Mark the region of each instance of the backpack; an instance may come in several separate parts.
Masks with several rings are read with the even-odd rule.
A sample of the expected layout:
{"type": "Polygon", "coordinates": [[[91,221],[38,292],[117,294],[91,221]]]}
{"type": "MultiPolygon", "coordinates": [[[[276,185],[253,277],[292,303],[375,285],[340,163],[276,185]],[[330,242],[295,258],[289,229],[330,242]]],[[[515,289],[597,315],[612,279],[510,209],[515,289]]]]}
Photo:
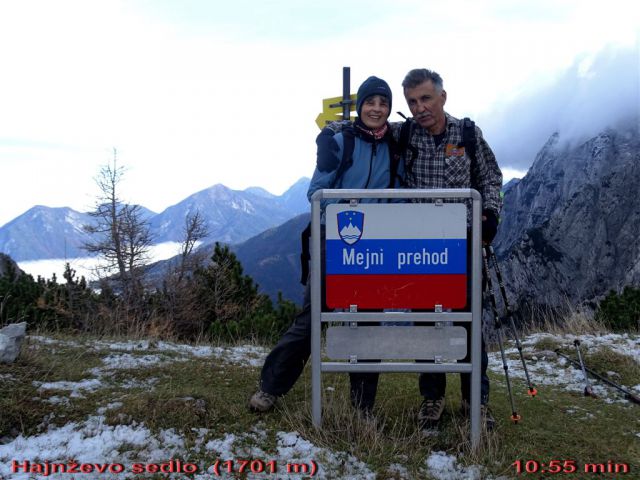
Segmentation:
{"type": "MultiPolygon", "coordinates": [[[[347,126],[342,130],[343,140],[343,154],[335,175],[331,188],[334,188],[344,173],[353,163],[353,153],[355,146],[355,132],[353,126],[347,126]]],[[[309,223],[301,234],[301,239],[302,251],[300,256],[301,266],[301,275],[300,284],[306,285],[309,272],[310,249],[309,245],[311,233],[311,223],[309,223]]],[[[402,158],[401,155],[394,154],[390,141],[390,176],[388,188],[394,188],[399,163],[402,158]]]]}
{"type": "MultiPolygon", "coordinates": [[[[410,170],[418,153],[416,147],[409,143],[415,127],[415,120],[407,119],[402,115],[406,120],[402,125],[398,142],[389,141],[391,163],[389,188],[394,188],[399,162],[404,159],[407,170],[410,170]]],[[[342,130],[343,138],[343,153],[332,187],[336,185],[338,181],[344,173],[353,163],[352,157],[355,145],[355,136],[353,126],[347,126],[342,130]]],[[[471,160],[472,164],[476,161],[476,141],[475,122],[466,116],[463,120],[462,133],[462,144],[458,147],[464,147],[471,160]]],[[[309,272],[311,224],[310,222],[301,234],[301,241],[302,251],[300,256],[301,266],[301,275],[300,284],[306,285],[309,272]]]]}

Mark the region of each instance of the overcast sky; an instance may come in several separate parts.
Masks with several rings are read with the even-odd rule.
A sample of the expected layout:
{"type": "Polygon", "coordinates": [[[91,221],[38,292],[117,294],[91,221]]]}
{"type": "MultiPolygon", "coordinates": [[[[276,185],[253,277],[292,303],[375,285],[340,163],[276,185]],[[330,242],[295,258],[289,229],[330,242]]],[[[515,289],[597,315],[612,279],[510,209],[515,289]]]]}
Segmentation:
{"type": "Polygon", "coordinates": [[[443,76],[448,96],[446,108],[453,116],[474,118],[495,150],[506,177],[526,170],[549,134],[556,130],[574,135],[597,130],[619,117],[639,110],[638,19],[629,0],[588,1],[550,0],[522,1],[330,0],[307,2],[300,0],[255,1],[171,0],[48,1],[0,1],[0,226],[38,204],[88,211],[97,192],[93,179],[117,147],[120,164],[128,168],[123,185],[123,199],[160,212],[191,194],[220,182],[236,190],[258,185],[278,195],[302,176],[311,176],[315,161],[316,116],[321,112],[322,99],[342,94],[342,66],[351,66],[352,92],[370,74],[386,78],[394,92],[393,110],[408,113],[400,84],[408,69],[419,67],[433,68],[443,76]]]}

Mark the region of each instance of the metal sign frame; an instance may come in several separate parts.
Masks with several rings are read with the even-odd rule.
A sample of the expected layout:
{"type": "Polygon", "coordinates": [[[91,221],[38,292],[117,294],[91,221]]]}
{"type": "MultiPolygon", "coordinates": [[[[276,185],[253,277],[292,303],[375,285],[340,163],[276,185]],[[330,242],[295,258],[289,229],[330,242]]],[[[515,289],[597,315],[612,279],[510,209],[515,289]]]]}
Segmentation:
{"type": "Polygon", "coordinates": [[[312,416],[314,425],[320,428],[322,421],[322,372],[424,372],[447,373],[471,373],[470,415],[471,419],[471,442],[474,449],[480,443],[480,395],[481,335],[481,218],[482,204],[480,193],[473,189],[324,189],[316,191],[312,196],[311,272],[311,318],[312,416]],[[321,235],[321,200],[348,200],[373,199],[472,199],[471,248],[471,312],[404,312],[400,313],[360,312],[322,312],[321,235]],[[411,321],[417,323],[453,322],[471,322],[471,362],[419,363],[395,362],[367,363],[331,362],[321,360],[321,323],[326,322],[377,322],[381,321],[411,321]]]}

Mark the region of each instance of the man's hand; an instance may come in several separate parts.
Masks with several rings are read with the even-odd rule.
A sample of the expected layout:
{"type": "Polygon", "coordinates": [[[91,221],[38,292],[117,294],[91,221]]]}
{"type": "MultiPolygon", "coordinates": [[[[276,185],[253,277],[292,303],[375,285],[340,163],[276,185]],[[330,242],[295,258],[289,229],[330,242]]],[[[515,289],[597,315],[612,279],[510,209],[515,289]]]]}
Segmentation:
{"type": "Polygon", "coordinates": [[[334,138],[333,139],[335,132],[329,128],[324,128],[316,138],[317,150],[317,167],[320,172],[329,172],[336,169],[340,160],[336,154],[338,152],[339,148],[334,138]]]}
{"type": "Polygon", "coordinates": [[[498,219],[496,215],[493,211],[489,210],[484,210],[482,213],[482,237],[483,243],[487,245],[491,244],[497,233],[498,219]]]}

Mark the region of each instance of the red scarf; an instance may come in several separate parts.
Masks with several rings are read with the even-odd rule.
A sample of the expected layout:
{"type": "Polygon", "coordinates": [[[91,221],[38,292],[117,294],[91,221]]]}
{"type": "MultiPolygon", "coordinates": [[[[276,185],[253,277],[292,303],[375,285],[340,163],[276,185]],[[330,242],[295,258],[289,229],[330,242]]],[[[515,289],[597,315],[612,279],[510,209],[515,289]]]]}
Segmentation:
{"type": "Polygon", "coordinates": [[[364,127],[364,124],[359,124],[359,122],[355,124],[356,127],[366,134],[372,137],[376,140],[382,139],[386,133],[388,129],[388,124],[386,123],[381,127],[375,130],[371,130],[364,127]]]}

